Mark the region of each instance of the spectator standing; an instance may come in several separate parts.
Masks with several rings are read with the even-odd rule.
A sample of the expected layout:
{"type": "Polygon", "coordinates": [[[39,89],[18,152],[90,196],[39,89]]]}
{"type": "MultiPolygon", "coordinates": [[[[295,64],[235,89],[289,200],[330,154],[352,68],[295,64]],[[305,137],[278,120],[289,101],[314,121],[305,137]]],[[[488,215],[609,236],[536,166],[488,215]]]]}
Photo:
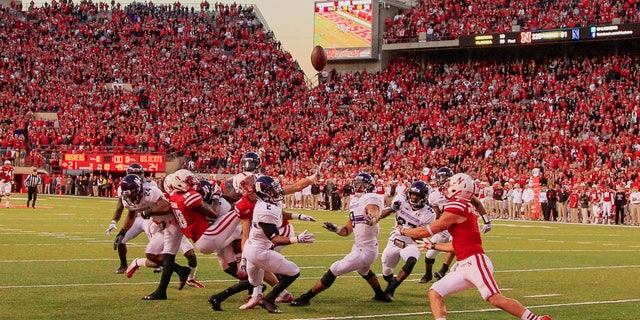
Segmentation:
{"type": "Polygon", "coordinates": [[[626,194],[624,190],[624,186],[620,185],[617,191],[614,196],[615,211],[614,214],[615,215],[614,219],[615,224],[624,224],[625,220],[625,208],[628,203],[628,199],[626,194]]]}
{"type": "Polygon", "coordinates": [[[308,186],[302,189],[302,205],[301,209],[307,209],[307,210],[312,208],[312,185],[308,185],[308,186]]]}
{"type": "Polygon", "coordinates": [[[639,189],[637,185],[633,185],[631,189],[630,198],[630,208],[631,224],[635,226],[639,225],[640,223],[640,194],[639,189]]]}
{"type": "Polygon", "coordinates": [[[571,193],[570,194],[568,202],[569,212],[569,218],[568,216],[569,221],[573,223],[577,223],[579,220],[579,212],[580,210],[579,205],[580,199],[580,195],[579,191],[575,188],[573,188],[571,193]]]}
{"type": "Polygon", "coordinates": [[[494,210],[496,217],[502,218],[506,218],[504,214],[504,203],[505,191],[501,184],[501,183],[496,181],[493,185],[493,204],[494,210]]]}
{"type": "Polygon", "coordinates": [[[71,195],[75,194],[74,191],[75,187],[74,186],[74,181],[71,175],[65,175],[65,180],[66,186],[64,192],[65,195],[71,195]]]}
{"type": "Polygon", "coordinates": [[[545,220],[548,221],[557,221],[558,219],[558,211],[557,207],[558,201],[558,191],[554,188],[552,187],[547,190],[547,195],[546,193],[548,203],[547,204],[548,210],[547,208],[547,213],[545,216],[545,220]]]}
{"type": "Polygon", "coordinates": [[[580,192],[579,200],[580,206],[581,215],[582,223],[585,224],[589,223],[590,215],[590,206],[591,208],[590,198],[586,188],[585,186],[580,192]]]}
{"type": "Polygon", "coordinates": [[[352,185],[346,182],[346,179],[342,190],[341,209],[343,211],[349,211],[350,201],[350,197],[353,193],[353,189],[352,185]]]}
{"type": "Polygon", "coordinates": [[[560,191],[558,194],[557,213],[558,211],[558,221],[565,222],[569,221],[568,220],[567,216],[568,208],[568,202],[570,195],[570,194],[565,186],[562,186],[560,191]]]}
{"type": "Polygon", "coordinates": [[[318,210],[318,203],[320,192],[320,187],[318,183],[313,183],[315,184],[311,185],[311,209],[314,210],[318,210]]]}
{"type": "Polygon", "coordinates": [[[38,190],[38,186],[42,185],[43,181],[38,175],[37,169],[33,169],[32,173],[26,178],[24,184],[28,190],[28,194],[27,207],[32,206],[35,210],[35,205],[37,198],[38,190]]]}
{"type": "Polygon", "coordinates": [[[324,189],[325,197],[325,206],[326,210],[333,210],[332,204],[333,206],[332,196],[336,187],[331,179],[327,179],[327,182],[324,189]]]}
{"type": "Polygon", "coordinates": [[[514,220],[520,219],[522,214],[523,198],[523,191],[519,183],[515,183],[513,190],[511,195],[513,203],[513,211],[511,214],[510,218],[514,220]]]}
{"type": "Polygon", "coordinates": [[[522,194],[524,217],[525,220],[531,220],[532,210],[532,203],[534,199],[534,194],[533,189],[528,185],[530,184],[525,184],[525,186],[522,194]]]}
{"type": "Polygon", "coordinates": [[[50,174],[46,174],[45,173],[44,178],[40,178],[43,180],[43,187],[44,189],[42,191],[43,194],[50,194],[51,192],[51,185],[52,181],[51,176],[50,174]]]}
{"type": "Polygon", "coordinates": [[[547,189],[546,185],[541,185],[541,191],[540,189],[539,199],[541,206],[542,212],[543,214],[538,217],[539,222],[540,221],[545,220],[549,221],[549,208],[547,194],[547,189]]]}

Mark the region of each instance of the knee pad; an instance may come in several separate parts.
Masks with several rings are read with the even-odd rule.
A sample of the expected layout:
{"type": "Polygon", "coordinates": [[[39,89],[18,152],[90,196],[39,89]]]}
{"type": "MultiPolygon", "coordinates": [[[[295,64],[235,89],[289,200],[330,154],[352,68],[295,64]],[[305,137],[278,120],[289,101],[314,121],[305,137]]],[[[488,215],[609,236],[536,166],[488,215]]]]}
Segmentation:
{"type": "Polygon", "coordinates": [[[417,261],[417,259],[413,257],[412,257],[408,259],[407,260],[405,264],[402,268],[406,275],[411,274],[411,273],[417,261]]]}
{"type": "Polygon", "coordinates": [[[334,282],[336,278],[336,277],[330,270],[326,272],[320,280],[320,281],[324,287],[330,287],[334,282]]]}

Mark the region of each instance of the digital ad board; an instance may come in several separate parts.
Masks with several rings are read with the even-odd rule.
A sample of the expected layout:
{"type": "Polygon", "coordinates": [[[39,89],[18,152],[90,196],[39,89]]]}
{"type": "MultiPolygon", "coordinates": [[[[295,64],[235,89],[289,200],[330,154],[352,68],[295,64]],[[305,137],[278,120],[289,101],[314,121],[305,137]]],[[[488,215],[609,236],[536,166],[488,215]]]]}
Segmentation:
{"type": "Polygon", "coordinates": [[[327,54],[329,60],[358,59],[364,59],[373,58],[372,45],[374,18],[374,7],[371,0],[345,0],[343,1],[319,1],[314,3],[314,46],[318,45],[323,47],[327,54]]]}

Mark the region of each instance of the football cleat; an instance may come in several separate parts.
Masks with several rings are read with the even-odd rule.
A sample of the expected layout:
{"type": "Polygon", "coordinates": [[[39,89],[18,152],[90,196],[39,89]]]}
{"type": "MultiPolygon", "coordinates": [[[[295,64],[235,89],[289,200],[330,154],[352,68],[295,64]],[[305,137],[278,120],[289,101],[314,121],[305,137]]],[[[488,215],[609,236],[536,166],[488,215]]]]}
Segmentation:
{"type": "Polygon", "coordinates": [[[283,292],[279,294],[275,301],[277,303],[283,302],[286,303],[290,303],[294,301],[294,298],[292,294],[287,291],[283,291],[283,292]]]}
{"type": "Polygon", "coordinates": [[[127,268],[127,266],[121,266],[116,270],[116,274],[124,274],[126,272],[127,268]]]}
{"type": "Polygon", "coordinates": [[[441,279],[445,276],[446,273],[443,273],[439,271],[433,274],[433,276],[436,280],[437,281],[441,279]]]}
{"type": "Polygon", "coordinates": [[[393,300],[394,299],[387,294],[383,293],[381,294],[376,294],[373,298],[374,300],[384,302],[392,302],[393,300]]]}
{"type": "Polygon", "coordinates": [[[161,273],[162,271],[162,266],[154,268],[153,272],[156,273],[161,273]]]}
{"type": "Polygon", "coordinates": [[[260,303],[260,305],[270,313],[282,313],[282,311],[272,302],[266,299],[262,299],[262,300],[260,303]]]}
{"type": "Polygon", "coordinates": [[[432,275],[429,273],[425,273],[419,281],[419,283],[426,283],[432,280],[432,275]]]}
{"type": "Polygon", "coordinates": [[[167,298],[166,293],[160,294],[155,292],[151,294],[143,297],[142,300],[166,300],[167,298]]]}
{"type": "Polygon", "coordinates": [[[126,274],[127,278],[131,278],[138,269],[139,269],[139,265],[137,263],[137,258],[135,258],[132,262],[126,269],[126,274]]]}
{"type": "Polygon", "coordinates": [[[245,303],[238,308],[244,310],[247,309],[252,309],[260,304],[263,299],[263,295],[259,294],[261,295],[253,296],[245,303]]]}
{"type": "Polygon", "coordinates": [[[208,298],[208,302],[209,302],[213,310],[218,311],[223,311],[221,307],[221,301],[218,300],[217,295],[214,294],[208,298]]]}
{"type": "Polygon", "coordinates": [[[308,306],[310,305],[310,301],[305,299],[301,297],[295,299],[288,305],[293,306],[308,306]]]}
{"type": "Polygon", "coordinates": [[[183,268],[176,269],[175,272],[179,274],[180,280],[178,289],[181,290],[183,289],[186,284],[187,281],[191,270],[189,267],[181,267],[183,268]]]}
{"type": "Polygon", "coordinates": [[[186,285],[197,288],[205,288],[204,284],[201,283],[195,279],[189,279],[188,281],[187,279],[186,285]]]}

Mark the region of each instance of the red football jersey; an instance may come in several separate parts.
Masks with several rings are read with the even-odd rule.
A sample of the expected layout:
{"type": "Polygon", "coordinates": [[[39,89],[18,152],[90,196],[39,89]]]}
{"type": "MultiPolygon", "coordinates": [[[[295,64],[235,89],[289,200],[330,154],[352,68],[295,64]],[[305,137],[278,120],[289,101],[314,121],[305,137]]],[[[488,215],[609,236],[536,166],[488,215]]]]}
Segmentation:
{"type": "Polygon", "coordinates": [[[202,197],[196,190],[192,190],[185,193],[174,192],[169,199],[169,201],[175,217],[184,235],[188,238],[195,242],[199,239],[210,226],[209,222],[203,214],[192,209],[204,202],[202,197]]]}
{"type": "MultiPolygon", "coordinates": [[[[247,220],[251,221],[253,217],[253,213],[255,205],[255,203],[251,202],[246,196],[242,196],[242,197],[235,205],[234,211],[235,210],[239,216],[241,220],[247,220]]],[[[289,223],[289,220],[283,220],[281,229],[290,224],[289,223]]]]}
{"type": "Polygon", "coordinates": [[[451,200],[444,205],[444,212],[447,212],[465,217],[467,219],[462,223],[453,225],[448,229],[453,239],[452,244],[458,260],[458,262],[476,254],[483,254],[482,242],[477,220],[478,216],[474,213],[474,209],[468,201],[458,199],[456,200],[451,200]]]}
{"type": "Polygon", "coordinates": [[[2,182],[7,182],[12,180],[12,177],[14,172],[14,168],[10,165],[3,165],[1,170],[0,173],[0,180],[4,181],[2,182]]]}

